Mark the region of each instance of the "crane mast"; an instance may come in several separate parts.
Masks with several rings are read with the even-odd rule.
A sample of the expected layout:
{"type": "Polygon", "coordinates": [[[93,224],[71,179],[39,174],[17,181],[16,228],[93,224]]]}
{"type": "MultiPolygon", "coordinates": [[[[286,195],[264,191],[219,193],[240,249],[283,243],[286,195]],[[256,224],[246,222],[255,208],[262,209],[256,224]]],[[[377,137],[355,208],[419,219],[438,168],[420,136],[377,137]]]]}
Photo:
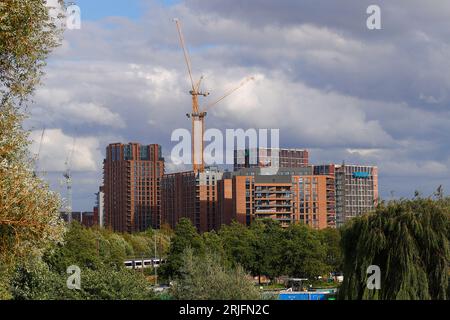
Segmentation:
{"type": "Polygon", "coordinates": [[[43,143],[46,129],[45,126],[42,131],[38,148],[38,153],[35,155],[34,160],[34,165],[35,167],[33,175],[36,177],[40,174],[42,174],[45,172],[41,172],[39,171],[40,165],[40,157],[43,143]]]}
{"type": "Polygon", "coordinates": [[[76,139],[74,136],[72,147],[66,159],[65,164],[65,170],[63,174],[65,186],[66,186],[66,201],[65,212],[68,222],[71,223],[72,221],[72,181],[71,166],[71,162],[75,147],[76,139]]]}
{"type": "Polygon", "coordinates": [[[201,77],[195,84],[192,71],[191,62],[185,42],[181,29],[181,25],[179,19],[174,19],[176,25],[180,43],[183,51],[185,61],[187,68],[191,86],[191,90],[189,92],[192,97],[192,112],[187,114],[187,117],[191,119],[192,123],[191,146],[191,156],[194,173],[203,172],[205,168],[204,159],[204,139],[203,139],[205,128],[205,118],[207,114],[207,110],[211,107],[217,104],[243,86],[248,82],[255,79],[252,77],[248,77],[237,87],[228,91],[224,96],[214,102],[209,104],[202,110],[200,110],[199,103],[199,97],[206,97],[211,93],[201,91],[200,87],[203,77],[201,77]]]}

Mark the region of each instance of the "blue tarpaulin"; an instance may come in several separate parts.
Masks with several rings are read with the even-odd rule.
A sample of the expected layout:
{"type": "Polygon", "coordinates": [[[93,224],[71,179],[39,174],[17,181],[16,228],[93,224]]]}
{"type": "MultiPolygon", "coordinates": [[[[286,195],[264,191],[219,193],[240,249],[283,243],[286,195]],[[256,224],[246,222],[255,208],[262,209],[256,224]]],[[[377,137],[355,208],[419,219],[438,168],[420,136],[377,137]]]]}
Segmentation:
{"type": "Polygon", "coordinates": [[[279,300],[327,300],[327,293],[323,292],[288,292],[286,293],[280,293],[279,298],[279,300]]]}

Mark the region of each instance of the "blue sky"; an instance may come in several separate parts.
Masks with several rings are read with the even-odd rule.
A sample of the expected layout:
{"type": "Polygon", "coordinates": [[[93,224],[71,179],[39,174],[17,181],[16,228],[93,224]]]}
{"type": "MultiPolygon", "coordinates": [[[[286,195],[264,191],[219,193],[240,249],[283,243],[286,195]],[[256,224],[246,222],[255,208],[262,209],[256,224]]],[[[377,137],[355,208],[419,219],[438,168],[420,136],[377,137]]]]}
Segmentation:
{"type": "Polygon", "coordinates": [[[156,1],[134,0],[78,0],[74,2],[80,7],[82,14],[82,19],[84,20],[93,21],[112,16],[117,16],[126,17],[132,19],[136,19],[140,17],[145,10],[149,2],[156,2],[165,6],[169,6],[178,3],[180,0],[160,0],[156,1]]]}

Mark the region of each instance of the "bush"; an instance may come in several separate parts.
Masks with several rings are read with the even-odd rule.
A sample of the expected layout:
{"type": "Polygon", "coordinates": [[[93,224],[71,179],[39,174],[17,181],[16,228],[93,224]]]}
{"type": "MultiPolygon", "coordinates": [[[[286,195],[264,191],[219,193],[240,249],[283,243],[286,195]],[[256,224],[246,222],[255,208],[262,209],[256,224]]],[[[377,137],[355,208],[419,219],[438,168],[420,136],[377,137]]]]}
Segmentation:
{"type": "Polygon", "coordinates": [[[261,298],[260,293],[241,266],[234,268],[225,268],[223,263],[217,255],[211,253],[195,256],[193,250],[189,248],[184,251],[182,258],[182,266],[180,272],[181,275],[175,280],[172,290],[173,298],[181,300],[252,300],[261,298]]]}

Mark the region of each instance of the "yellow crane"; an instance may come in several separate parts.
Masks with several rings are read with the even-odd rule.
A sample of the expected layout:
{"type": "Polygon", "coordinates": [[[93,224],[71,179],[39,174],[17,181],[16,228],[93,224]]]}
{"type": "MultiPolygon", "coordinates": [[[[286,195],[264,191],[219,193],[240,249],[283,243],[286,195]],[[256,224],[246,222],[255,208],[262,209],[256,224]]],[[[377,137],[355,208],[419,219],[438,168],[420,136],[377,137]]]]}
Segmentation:
{"type": "Polygon", "coordinates": [[[191,146],[192,144],[191,154],[194,173],[201,172],[205,169],[203,150],[204,150],[203,135],[205,128],[205,118],[208,110],[245,85],[245,84],[254,79],[254,77],[247,77],[236,87],[226,92],[222,97],[211,103],[210,103],[200,110],[199,105],[199,96],[207,97],[210,92],[204,92],[200,90],[201,83],[203,79],[203,75],[195,84],[193,77],[191,63],[190,59],[181,29],[180,21],[178,19],[174,19],[177,29],[181,46],[183,50],[184,58],[186,63],[191,85],[191,89],[189,92],[192,97],[192,112],[186,116],[192,120],[192,139],[191,146]]]}

